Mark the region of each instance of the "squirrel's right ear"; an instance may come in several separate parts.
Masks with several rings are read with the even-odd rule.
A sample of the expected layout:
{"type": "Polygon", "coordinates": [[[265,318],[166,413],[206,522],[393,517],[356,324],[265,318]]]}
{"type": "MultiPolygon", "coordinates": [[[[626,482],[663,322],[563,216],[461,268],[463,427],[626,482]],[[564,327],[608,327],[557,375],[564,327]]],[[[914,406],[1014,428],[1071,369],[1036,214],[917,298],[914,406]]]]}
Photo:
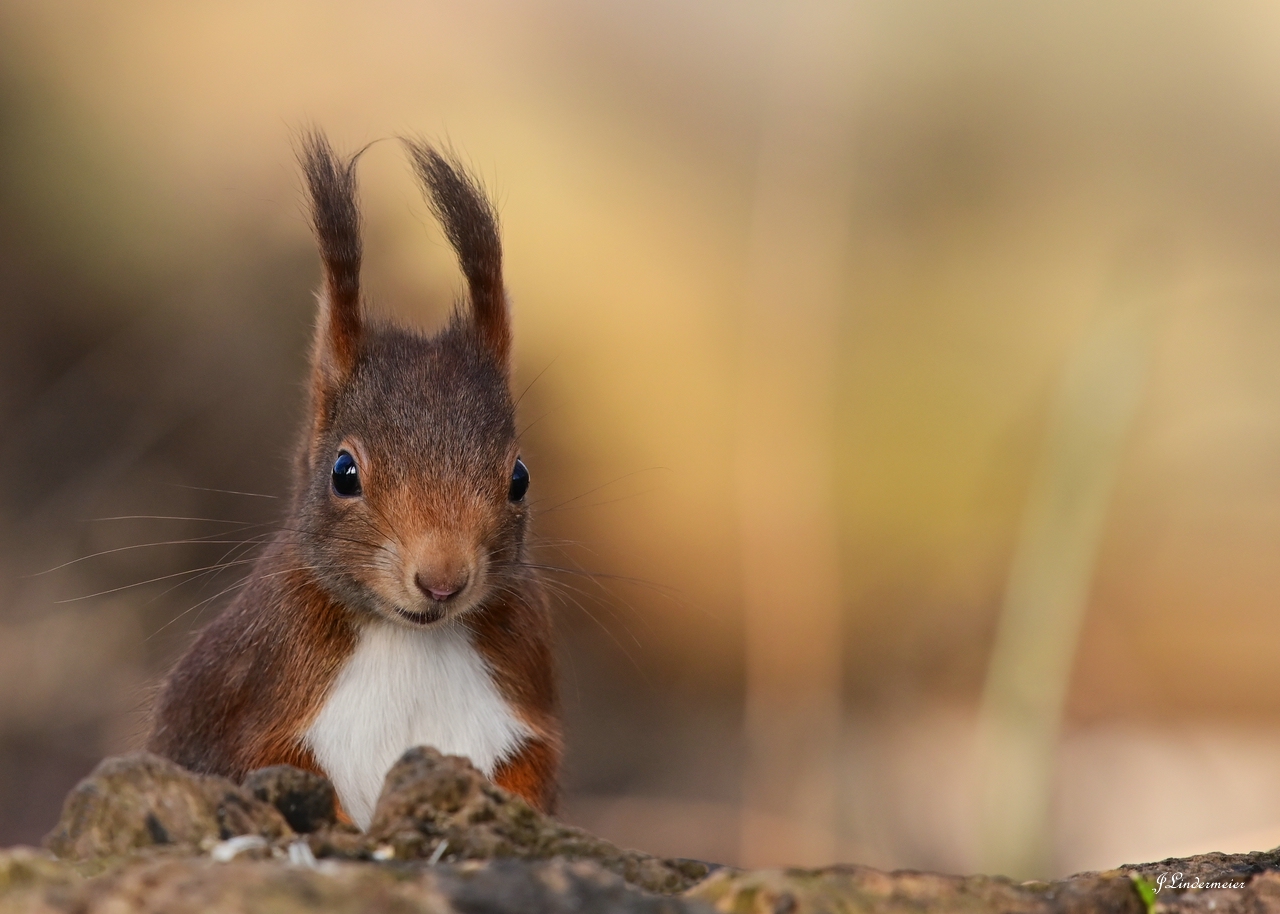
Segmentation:
{"type": "Polygon", "coordinates": [[[360,305],[360,272],[362,252],[360,236],[360,217],[356,199],[355,165],[360,153],[345,159],[336,156],[323,132],[312,131],[303,135],[299,152],[299,159],[309,189],[311,220],[322,260],[323,280],[318,294],[319,310],[312,360],[312,389],[314,407],[321,412],[333,393],[349,378],[357,360],[362,332],[360,305]]]}

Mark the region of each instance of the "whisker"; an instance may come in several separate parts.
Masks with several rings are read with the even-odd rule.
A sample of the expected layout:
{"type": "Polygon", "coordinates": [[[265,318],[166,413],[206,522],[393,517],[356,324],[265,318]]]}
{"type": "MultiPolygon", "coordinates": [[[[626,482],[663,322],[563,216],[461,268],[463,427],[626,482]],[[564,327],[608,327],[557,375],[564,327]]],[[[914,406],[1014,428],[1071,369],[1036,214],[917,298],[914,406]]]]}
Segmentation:
{"type": "Polygon", "coordinates": [[[206,487],[194,486],[176,483],[163,483],[169,486],[191,490],[222,494],[269,499],[278,499],[280,496],[266,494],[206,487]]]}
{"type": "Polygon", "coordinates": [[[513,405],[513,408],[518,406],[528,392],[555,363],[560,357],[556,356],[542,369],[524,389],[513,405]]]}
{"type": "Polygon", "coordinates": [[[185,521],[227,524],[232,525],[247,524],[252,522],[214,518],[156,515],[125,515],[121,516],[114,516],[83,519],[81,523],[88,523],[131,520],[150,520],[185,521]]]}
{"type": "MultiPolygon", "coordinates": [[[[551,581],[543,579],[543,584],[563,598],[573,600],[571,594],[575,593],[587,600],[591,600],[603,608],[637,646],[643,648],[642,643],[629,626],[625,617],[612,605],[611,601],[602,599],[598,596],[562,581],[551,581]]],[[[624,605],[631,611],[632,615],[638,617],[652,632],[652,627],[644,617],[637,613],[634,607],[623,600],[624,605]]],[[[608,595],[617,598],[615,594],[608,595]]]]}
{"type": "Polygon", "coordinates": [[[229,567],[233,565],[249,564],[256,560],[245,559],[231,563],[227,563],[223,566],[210,566],[168,574],[142,581],[120,586],[81,596],[53,601],[57,604],[66,604],[111,594],[154,583],[179,577],[195,575],[209,570],[215,567],[229,567]]]}
{"type": "Polygon", "coordinates": [[[557,406],[548,410],[540,415],[535,419],[531,421],[516,433],[517,440],[521,440],[526,433],[540,422],[564,408],[561,406],[557,406]]]}
{"type": "MultiPolygon", "coordinates": [[[[628,660],[648,686],[653,686],[646,673],[635,658],[627,648],[617,637],[611,629],[598,619],[594,613],[580,601],[568,593],[561,593],[561,597],[572,603],[603,631],[628,660]]],[[[516,596],[520,596],[520,592],[515,586],[503,584],[503,589],[516,596]]],[[[640,648],[640,643],[631,632],[627,632],[640,648]]]]}
{"type": "Polygon", "coordinates": [[[646,587],[655,592],[673,596],[679,592],[673,588],[643,579],[624,575],[591,571],[579,568],[569,568],[550,564],[526,562],[514,562],[513,564],[541,571],[558,572],[591,579],[601,579],[618,581],[646,587]]]}
{"type": "MultiPolygon", "coordinates": [[[[253,578],[247,577],[225,588],[217,593],[198,602],[171,619],[146,638],[143,643],[150,640],[170,626],[191,612],[206,605],[224,595],[240,587],[246,586],[253,578]]],[[[299,571],[315,571],[314,567],[307,566],[296,568],[291,568],[264,574],[260,578],[267,578],[299,571]]]]}
{"type": "MultiPolygon", "coordinates": [[[[550,508],[539,510],[550,511],[556,510],[603,489],[643,473],[664,470],[670,471],[668,467],[656,466],[630,472],[564,501],[550,508]]],[[[535,506],[539,503],[534,501],[535,506]]]]}
{"type": "Polygon", "coordinates": [[[654,489],[648,489],[633,493],[604,501],[600,501],[582,505],[563,504],[539,510],[539,514],[548,514],[556,511],[567,510],[584,510],[616,504],[651,494],[658,490],[654,489]]]}
{"type": "Polygon", "coordinates": [[[261,543],[263,535],[239,542],[230,549],[226,550],[216,563],[198,571],[189,578],[176,583],[146,602],[153,603],[170,593],[187,584],[207,576],[211,582],[229,568],[254,563],[257,559],[248,559],[242,560],[237,556],[236,561],[231,560],[232,555],[244,552],[261,543]]]}
{"type": "Polygon", "coordinates": [[[382,544],[354,538],[341,536],[327,531],[313,530],[304,530],[273,521],[262,524],[259,526],[268,526],[277,531],[291,533],[301,536],[327,539],[355,544],[374,550],[382,548],[382,544]]]}
{"type": "Polygon", "coordinates": [[[147,642],[191,612],[236,589],[247,585],[250,578],[246,578],[236,582],[213,595],[198,602],[172,618],[157,629],[144,639],[143,643],[147,642]]]}
{"type": "MultiPolygon", "coordinates": [[[[197,602],[167,622],[144,640],[148,640],[192,611],[204,606],[224,595],[255,580],[260,580],[304,571],[315,572],[319,569],[312,565],[301,565],[299,566],[279,569],[256,576],[247,576],[212,595],[197,602]]],[[[371,568],[376,567],[368,564],[362,564],[349,567],[371,568]]]]}
{"type": "MultiPolygon", "coordinates": [[[[560,546],[552,545],[548,548],[553,548],[575,566],[576,571],[557,566],[550,567],[571,574],[576,574],[596,578],[614,579],[622,583],[629,583],[644,587],[682,609],[693,609],[709,619],[720,621],[720,616],[703,606],[689,603],[678,589],[643,579],[589,571],[576,562],[566,549],[560,546]]],[[[605,590],[616,597],[616,592],[605,590]]]]}
{"type": "MultiPolygon", "coordinates": [[[[601,600],[599,596],[563,581],[552,579],[542,578],[540,582],[554,594],[566,599],[574,600],[573,594],[577,594],[588,600],[597,601],[624,630],[638,648],[643,646],[628,626],[626,620],[615,609],[608,600],[601,600]]],[[[511,567],[530,567],[519,563],[512,563],[511,567]]],[[[602,592],[610,596],[617,596],[602,588],[602,592]]],[[[510,580],[520,581],[513,576],[508,576],[510,580]]],[[[627,608],[635,612],[634,608],[627,604],[627,608]]],[[[579,604],[580,608],[586,609],[579,604]]]]}
{"type": "Polygon", "coordinates": [[[205,544],[214,545],[221,544],[242,543],[242,540],[218,539],[202,538],[196,538],[153,542],[149,543],[133,544],[109,549],[76,558],[42,571],[23,576],[25,578],[34,578],[58,571],[87,560],[104,556],[138,549],[162,546],[183,545],[201,545],[205,544]]]}

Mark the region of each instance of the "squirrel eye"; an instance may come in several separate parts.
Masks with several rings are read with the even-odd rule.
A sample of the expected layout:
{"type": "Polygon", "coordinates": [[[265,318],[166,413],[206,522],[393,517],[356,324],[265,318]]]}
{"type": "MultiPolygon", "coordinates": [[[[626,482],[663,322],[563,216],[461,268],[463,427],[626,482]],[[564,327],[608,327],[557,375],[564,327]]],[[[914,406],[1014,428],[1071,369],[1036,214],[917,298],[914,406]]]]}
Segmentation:
{"type": "Polygon", "coordinates": [[[360,495],[362,491],[356,461],[349,452],[340,451],[333,466],[332,473],[332,486],[336,494],[343,497],[352,497],[360,495]]]}
{"type": "Polygon", "coordinates": [[[510,486],[508,495],[510,502],[517,502],[524,498],[529,486],[530,480],[528,469],[522,460],[518,457],[512,470],[510,486]]]}

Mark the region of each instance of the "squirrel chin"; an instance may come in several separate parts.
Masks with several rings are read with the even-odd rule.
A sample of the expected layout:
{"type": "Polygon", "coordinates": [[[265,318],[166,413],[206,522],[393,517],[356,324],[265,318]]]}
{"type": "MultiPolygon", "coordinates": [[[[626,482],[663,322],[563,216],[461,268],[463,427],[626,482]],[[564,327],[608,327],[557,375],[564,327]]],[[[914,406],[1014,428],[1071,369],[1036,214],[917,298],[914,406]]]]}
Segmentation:
{"type": "Polygon", "coordinates": [[[412,612],[399,607],[395,607],[396,621],[406,620],[417,627],[425,627],[445,620],[449,616],[444,607],[432,606],[421,612],[412,612]]]}
{"type": "Polygon", "coordinates": [[[392,607],[392,611],[378,613],[385,618],[389,617],[394,623],[415,628],[426,628],[457,620],[470,613],[478,604],[472,594],[466,594],[463,600],[451,600],[444,604],[429,605],[420,610],[407,609],[397,605],[392,607]]]}

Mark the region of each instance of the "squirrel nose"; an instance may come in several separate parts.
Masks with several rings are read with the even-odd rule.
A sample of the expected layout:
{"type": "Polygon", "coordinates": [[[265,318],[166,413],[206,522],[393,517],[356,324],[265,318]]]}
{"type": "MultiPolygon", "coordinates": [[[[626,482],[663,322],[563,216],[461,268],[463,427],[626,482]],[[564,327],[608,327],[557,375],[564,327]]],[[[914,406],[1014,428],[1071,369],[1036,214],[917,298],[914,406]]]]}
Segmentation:
{"type": "Polygon", "coordinates": [[[468,582],[465,576],[460,579],[448,582],[430,579],[421,572],[415,575],[415,583],[428,599],[437,602],[446,602],[462,590],[468,582]]]}

